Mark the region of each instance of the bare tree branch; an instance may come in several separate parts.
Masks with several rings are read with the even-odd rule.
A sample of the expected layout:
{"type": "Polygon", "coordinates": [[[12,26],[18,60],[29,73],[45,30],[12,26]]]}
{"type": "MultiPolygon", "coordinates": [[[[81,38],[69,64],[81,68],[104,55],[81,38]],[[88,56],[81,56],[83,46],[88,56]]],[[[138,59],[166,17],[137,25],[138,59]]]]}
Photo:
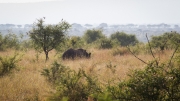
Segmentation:
{"type": "Polygon", "coordinates": [[[155,57],[153,52],[152,51],[152,50],[149,40],[147,36],[147,32],[146,34],[146,37],[148,41],[149,46],[151,54],[155,60],[157,66],[158,66],[158,62],[155,57]]]}
{"type": "Polygon", "coordinates": [[[128,50],[132,53],[131,54],[144,63],[148,65],[148,63],[147,63],[138,57],[132,52],[128,46],[127,45],[128,50]]]}
{"type": "Polygon", "coordinates": [[[180,46],[177,46],[174,51],[168,64],[168,68],[170,66],[173,58],[175,54],[179,47],[180,46]]]}

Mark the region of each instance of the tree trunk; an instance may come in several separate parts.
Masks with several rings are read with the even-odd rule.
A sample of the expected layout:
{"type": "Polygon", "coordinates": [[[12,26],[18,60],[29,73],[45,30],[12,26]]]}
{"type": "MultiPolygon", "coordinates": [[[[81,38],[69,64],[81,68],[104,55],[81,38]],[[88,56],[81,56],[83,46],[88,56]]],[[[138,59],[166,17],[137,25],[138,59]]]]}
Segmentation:
{"type": "Polygon", "coordinates": [[[46,61],[49,59],[48,54],[48,52],[45,52],[46,57],[46,61]]]}

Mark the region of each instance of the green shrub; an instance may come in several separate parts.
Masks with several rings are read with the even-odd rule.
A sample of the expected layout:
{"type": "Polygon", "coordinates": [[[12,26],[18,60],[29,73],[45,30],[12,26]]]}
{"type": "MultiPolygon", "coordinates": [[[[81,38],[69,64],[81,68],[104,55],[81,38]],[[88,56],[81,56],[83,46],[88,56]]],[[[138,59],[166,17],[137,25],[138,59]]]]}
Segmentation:
{"type": "MultiPolygon", "coordinates": [[[[111,100],[126,101],[178,101],[180,97],[180,65],[179,65],[176,63],[180,60],[179,55],[175,58],[173,58],[175,54],[176,54],[180,51],[178,51],[179,45],[176,45],[176,47],[172,55],[169,60],[169,61],[162,63],[159,61],[157,59],[154,55],[150,47],[150,50],[154,59],[148,63],[147,63],[141,59],[140,60],[146,64],[146,67],[144,69],[140,69],[132,71],[130,75],[129,73],[129,79],[125,81],[121,81],[117,84],[110,86],[112,85],[108,85],[107,87],[107,91],[109,92],[111,100]]],[[[139,59],[137,56],[135,57],[139,59]]]]}
{"type": "Polygon", "coordinates": [[[21,57],[17,57],[20,55],[18,54],[13,55],[15,56],[9,57],[11,56],[7,57],[9,56],[4,57],[0,56],[0,76],[2,76],[8,73],[13,69],[17,67],[16,63],[18,63],[21,59],[21,57]]]}
{"type": "Polygon", "coordinates": [[[10,48],[19,49],[20,45],[18,44],[20,44],[17,36],[14,34],[9,33],[9,34],[3,36],[3,34],[2,36],[0,32],[0,50],[7,50],[5,49],[10,48]]]}
{"type": "Polygon", "coordinates": [[[179,45],[180,39],[180,34],[175,32],[167,32],[162,35],[156,36],[152,36],[151,40],[150,41],[151,44],[153,48],[158,48],[162,51],[166,49],[174,49],[175,48],[178,43],[179,45]]]}
{"type": "Polygon", "coordinates": [[[119,46],[119,42],[116,40],[112,40],[108,38],[103,38],[99,39],[98,41],[96,41],[98,44],[98,48],[101,49],[108,49],[119,46]]]}
{"type": "Polygon", "coordinates": [[[111,38],[112,40],[117,39],[120,43],[121,47],[122,46],[134,45],[139,42],[136,37],[136,36],[131,34],[127,34],[123,32],[118,32],[118,31],[114,33],[111,35],[111,38]]]}
{"type": "Polygon", "coordinates": [[[51,69],[45,69],[41,72],[46,78],[47,76],[48,81],[49,81],[53,84],[54,84],[56,88],[56,92],[53,96],[48,99],[54,101],[59,101],[66,97],[67,99],[68,97],[69,101],[86,101],[89,95],[90,96],[92,94],[97,94],[101,92],[101,88],[100,88],[96,78],[89,76],[81,69],[77,72],[76,72],[73,70],[56,62],[55,61],[52,65],[51,69]]]}
{"type": "Polygon", "coordinates": [[[28,40],[24,40],[20,42],[20,48],[19,49],[23,51],[27,51],[29,49],[33,49],[33,42],[32,41],[27,39],[28,40]]]}
{"type": "Polygon", "coordinates": [[[108,49],[113,47],[113,44],[111,40],[107,39],[101,39],[100,42],[100,47],[98,48],[106,49],[107,48],[108,49]]]}
{"type": "Polygon", "coordinates": [[[86,42],[87,44],[88,42],[88,44],[93,42],[101,38],[104,38],[105,37],[102,32],[102,30],[92,29],[91,31],[90,29],[88,30],[84,33],[83,38],[86,42]]]}
{"type": "MultiPolygon", "coordinates": [[[[180,96],[180,66],[170,65],[162,63],[157,65],[156,61],[153,61],[149,63],[148,64],[143,70],[139,70],[131,71],[133,72],[129,75],[129,79],[125,81],[121,81],[118,83],[111,86],[112,85],[108,85],[106,88],[108,92],[109,95],[108,95],[112,100],[121,101],[178,101],[180,96]]],[[[106,93],[103,93],[102,96],[104,95],[105,97],[106,93]]]]}
{"type": "Polygon", "coordinates": [[[111,96],[108,92],[104,92],[106,93],[100,94],[99,97],[98,95],[96,99],[98,100],[96,101],[116,101],[118,100],[113,100],[111,96]]]}
{"type": "Polygon", "coordinates": [[[73,48],[77,48],[84,47],[84,43],[85,43],[81,37],[76,36],[72,36],[69,41],[70,46],[69,44],[69,46],[73,48]]]}

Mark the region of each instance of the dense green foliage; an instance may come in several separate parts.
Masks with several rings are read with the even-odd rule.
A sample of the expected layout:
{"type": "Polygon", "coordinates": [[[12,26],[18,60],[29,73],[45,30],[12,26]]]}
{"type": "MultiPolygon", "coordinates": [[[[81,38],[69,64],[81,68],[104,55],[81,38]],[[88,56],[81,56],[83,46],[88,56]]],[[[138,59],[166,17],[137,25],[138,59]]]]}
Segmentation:
{"type": "Polygon", "coordinates": [[[151,41],[152,47],[157,48],[158,48],[162,51],[165,49],[170,49],[175,48],[175,47],[179,42],[180,44],[180,34],[175,32],[168,32],[166,33],[165,33],[159,36],[152,36],[151,41]]]}
{"type": "Polygon", "coordinates": [[[72,36],[71,38],[70,36],[69,43],[69,47],[76,48],[83,47],[85,42],[84,42],[82,38],[77,36],[72,36]]]}
{"type": "Polygon", "coordinates": [[[178,101],[180,97],[180,88],[179,90],[180,84],[180,67],[178,63],[180,60],[179,55],[179,51],[180,43],[178,43],[177,38],[173,37],[175,38],[170,37],[172,38],[167,39],[167,41],[176,42],[176,44],[173,46],[175,47],[171,57],[170,56],[169,61],[161,63],[160,62],[154,55],[151,49],[153,48],[151,46],[149,42],[149,48],[153,57],[155,59],[147,63],[145,62],[141,59],[146,65],[146,67],[144,69],[140,70],[135,70],[129,75],[129,79],[125,81],[120,82],[114,86],[115,85],[111,86],[112,85],[107,86],[108,92],[109,95],[112,100],[125,101],[130,101],[128,100],[135,101],[178,101]],[[176,58],[173,57],[177,54],[176,58]]]}
{"type": "Polygon", "coordinates": [[[115,86],[109,86],[108,89],[109,93],[113,99],[115,99],[119,101],[126,101],[130,100],[135,101],[174,101],[172,100],[178,101],[178,100],[180,96],[180,91],[179,86],[180,88],[180,81],[179,83],[180,77],[180,66],[178,65],[172,65],[172,63],[158,63],[157,61],[153,61],[149,63],[148,64],[143,70],[137,70],[133,71],[133,73],[129,75],[130,79],[126,81],[122,82],[121,82],[115,86]]]}
{"type": "Polygon", "coordinates": [[[0,56],[0,76],[2,76],[9,73],[10,71],[17,67],[17,65],[16,65],[21,59],[20,55],[16,53],[16,54],[12,56],[8,56],[4,57],[0,56]]]}
{"type": "Polygon", "coordinates": [[[113,34],[112,33],[111,38],[112,40],[117,39],[120,43],[121,46],[136,45],[134,44],[138,43],[138,41],[135,35],[127,34],[123,32],[117,32],[113,34]]]}
{"type": "Polygon", "coordinates": [[[71,69],[60,64],[55,61],[52,65],[51,69],[43,69],[42,74],[43,75],[46,77],[47,77],[48,81],[55,85],[56,89],[57,92],[53,95],[55,96],[50,97],[50,100],[55,101],[59,101],[66,97],[70,100],[68,101],[87,101],[89,95],[90,96],[92,94],[97,94],[101,92],[101,88],[100,88],[96,78],[91,76],[87,75],[84,70],[81,69],[77,72],[71,69]]]}
{"type": "Polygon", "coordinates": [[[83,37],[86,42],[87,44],[88,42],[88,44],[93,42],[97,40],[105,37],[102,32],[101,30],[91,29],[93,30],[88,30],[85,32],[83,37]]]}
{"type": "Polygon", "coordinates": [[[0,32],[0,50],[7,50],[5,49],[10,48],[19,49],[20,45],[20,40],[19,40],[17,35],[9,33],[9,34],[3,36],[0,32]]]}
{"type": "Polygon", "coordinates": [[[51,50],[56,48],[59,44],[64,42],[65,36],[65,34],[70,27],[70,25],[66,22],[62,20],[59,24],[53,25],[46,25],[44,24],[44,20],[42,19],[38,19],[36,23],[33,24],[35,24],[32,30],[32,31],[29,32],[31,40],[33,41],[36,49],[40,49],[43,50],[46,56],[46,60],[48,60],[48,54],[50,50],[51,52],[51,50]]]}
{"type": "Polygon", "coordinates": [[[85,43],[82,37],[76,36],[72,36],[67,38],[66,39],[64,47],[67,49],[68,48],[78,48],[85,47],[85,43]]]}
{"type": "Polygon", "coordinates": [[[106,38],[102,38],[97,41],[96,41],[98,45],[98,48],[101,49],[108,49],[119,46],[119,42],[116,40],[112,40],[108,38],[104,37],[106,38]]]}

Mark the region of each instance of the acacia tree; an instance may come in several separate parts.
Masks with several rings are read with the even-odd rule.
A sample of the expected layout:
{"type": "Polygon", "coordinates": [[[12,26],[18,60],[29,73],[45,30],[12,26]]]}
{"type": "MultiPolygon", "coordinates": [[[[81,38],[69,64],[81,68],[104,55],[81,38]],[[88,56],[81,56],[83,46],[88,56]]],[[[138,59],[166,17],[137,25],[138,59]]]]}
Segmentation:
{"type": "Polygon", "coordinates": [[[157,36],[152,36],[151,41],[150,41],[152,45],[152,47],[156,48],[160,48],[161,52],[162,51],[166,48],[167,49],[171,49],[176,47],[176,45],[180,43],[180,34],[173,31],[169,32],[167,32],[161,35],[157,36]]]}
{"type": "Polygon", "coordinates": [[[44,20],[42,20],[46,18],[40,18],[42,19],[38,19],[37,22],[35,22],[32,29],[29,33],[30,37],[34,44],[35,48],[35,49],[39,49],[43,50],[46,56],[46,62],[49,58],[48,55],[49,51],[50,51],[58,46],[59,44],[64,42],[66,32],[67,32],[70,27],[70,24],[65,21],[61,20],[62,21],[58,24],[54,25],[49,24],[47,25],[44,24],[44,20]]]}

